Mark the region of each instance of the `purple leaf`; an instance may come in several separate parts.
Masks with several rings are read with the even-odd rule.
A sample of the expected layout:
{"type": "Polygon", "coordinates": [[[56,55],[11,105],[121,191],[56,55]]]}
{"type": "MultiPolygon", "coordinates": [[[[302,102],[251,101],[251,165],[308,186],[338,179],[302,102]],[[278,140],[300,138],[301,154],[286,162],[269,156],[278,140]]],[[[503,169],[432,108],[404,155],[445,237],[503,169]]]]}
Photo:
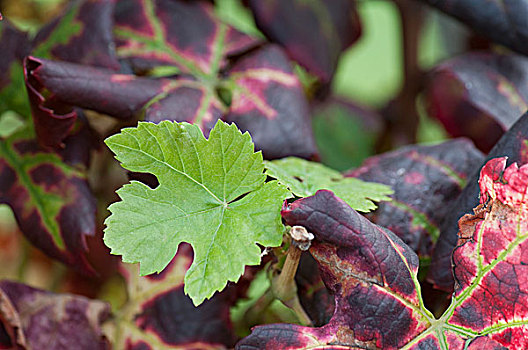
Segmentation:
{"type": "Polygon", "coordinates": [[[159,274],[139,278],[137,266],[123,265],[123,274],[127,282],[129,301],[125,307],[135,311],[127,314],[122,318],[115,320],[113,326],[115,330],[113,342],[114,348],[131,350],[160,348],[167,349],[226,349],[234,345],[235,337],[232,327],[229,314],[230,307],[236,300],[235,290],[231,287],[195,308],[190,298],[183,293],[183,278],[193,259],[193,253],[190,245],[181,244],[173,261],[159,274]]]}
{"type": "Polygon", "coordinates": [[[206,135],[213,124],[223,116],[251,133],[258,149],[262,150],[269,159],[291,155],[309,158],[317,154],[312,135],[306,98],[287,58],[278,47],[268,46],[254,52],[228,67],[228,56],[255,46],[256,41],[236,31],[216,18],[209,3],[201,1],[192,2],[160,0],[131,0],[118,2],[116,9],[116,33],[119,55],[144,71],[158,65],[172,65],[179,68],[180,74],[171,78],[159,79],[119,74],[86,66],[29,57],[25,64],[26,80],[32,103],[37,133],[43,145],[56,147],[65,138],[77,116],[70,106],[91,109],[123,119],[130,119],[143,112],[146,120],[157,122],[164,120],[186,121],[199,124],[206,135]]]}
{"type": "Polygon", "coordinates": [[[41,58],[56,59],[64,61],[101,67],[119,71],[120,66],[115,53],[112,33],[113,23],[114,0],[83,0],[72,2],[69,6],[61,15],[42,28],[37,34],[32,43],[33,47],[32,54],[41,58]]]}
{"type": "Polygon", "coordinates": [[[290,57],[325,82],[331,82],[341,53],[343,51],[358,39],[361,33],[361,26],[355,2],[346,0],[319,0],[307,2],[300,0],[250,0],[249,5],[253,12],[258,27],[269,39],[283,46],[290,57]]]}
{"type": "Polygon", "coordinates": [[[257,148],[262,150],[267,159],[280,158],[291,155],[306,158],[314,156],[317,152],[312,133],[308,107],[305,96],[299,81],[295,75],[287,58],[277,46],[267,46],[244,57],[229,70],[229,80],[232,84],[232,101],[229,113],[224,119],[228,122],[235,122],[242,131],[249,131],[257,148]]]}
{"type": "Polygon", "coordinates": [[[425,94],[429,114],[439,120],[453,137],[465,136],[471,138],[479,149],[487,153],[499,139],[528,108],[528,59],[523,56],[510,54],[470,53],[449,60],[436,67],[431,73],[426,88],[425,94]]]}
{"type": "Polygon", "coordinates": [[[4,319],[4,324],[13,336],[12,343],[17,345],[17,349],[43,349],[66,350],[72,349],[87,350],[110,349],[109,345],[104,337],[100,328],[101,323],[109,316],[109,306],[102,302],[88,299],[84,297],[66,294],[56,294],[37,289],[21,284],[4,280],[0,282],[0,318],[4,319]]]}
{"type": "Polygon", "coordinates": [[[115,30],[117,49],[120,57],[125,58],[135,66],[143,70],[158,65],[172,65],[178,67],[183,73],[187,73],[197,76],[215,76],[220,68],[224,65],[226,56],[244,51],[255,46],[260,40],[242,34],[216,18],[211,4],[205,1],[129,0],[119,0],[116,7],[115,16],[116,25],[115,30]]]}
{"type": "Polygon", "coordinates": [[[457,243],[458,221],[464,214],[471,213],[473,208],[477,206],[480,192],[477,180],[479,177],[480,169],[485,165],[487,161],[493,158],[504,156],[508,156],[508,164],[516,162],[521,165],[528,162],[528,114],[524,114],[502,137],[477,169],[476,167],[469,179],[468,184],[464,189],[458,198],[451,206],[451,210],[446,216],[440,228],[440,235],[433,252],[432,260],[428,275],[428,279],[438,288],[447,291],[453,291],[453,276],[451,270],[451,258],[452,252],[457,243]]]}
{"type": "MultiPolygon", "coordinates": [[[[37,35],[33,42],[33,54],[40,57],[59,59],[64,61],[101,67],[116,70],[120,67],[115,54],[112,35],[114,0],[85,0],[73,2],[64,13],[42,29],[37,35]]],[[[62,142],[73,126],[78,115],[70,103],[61,101],[53,96],[44,99],[45,88],[38,79],[32,76],[32,70],[38,68],[39,62],[26,57],[24,73],[35,128],[39,142],[42,146],[56,149],[64,146],[62,142]]],[[[77,91],[77,86],[71,90],[77,91]]]]}
{"type": "MultiPolygon", "coordinates": [[[[94,236],[96,228],[95,217],[96,204],[84,175],[78,167],[74,168],[64,163],[64,159],[78,163],[79,155],[72,151],[65,151],[66,158],[62,159],[56,154],[45,151],[40,148],[31,132],[25,129],[4,140],[0,140],[0,202],[8,204],[12,209],[21,231],[31,243],[50,256],[87,274],[93,274],[93,270],[86,259],[86,236],[94,236]]],[[[82,158],[86,150],[80,150],[82,158]]]]}
{"type": "Polygon", "coordinates": [[[356,177],[362,180],[382,183],[390,186],[395,191],[390,202],[380,202],[379,208],[367,216],[375,223],[389,229],[397,235],[420,256],[429,256],[434,242],[438,239],[440,225],[456,199],[466,184],[468,177],[482,161],[484,157],[469,140],[459,139],[432,146],[413,145],[367,159],[361,167],[347,173],[347,176],[356,177]]]}
{"type": "Polygon", "coordinates": [[[528,165],[519,168],[515,163],[505,170],[506,158],[499,158],[489,161],[480,173],[481,203],[476,209],[474,215],[467,215],[460,220],[459,242],[454,254],[454,272],[457,281],[453,302],[441,317],[435,318],[423,305],[421,289],[417,279],[418,261],[416,254],[395,235],[385,228],[372,224],[329,191],[318,191],[314,196],[301,199],[283,208],[282,215],[288,225],[301,225],[316,236],[309,251],[318,262],[324,283],[335,298],[335,312],[327,325],[317,328],[285,324],[266,325],[254,328],[252,334],[237,343],[237,349],[307,349],[322,348],[345,349],[468,349],[525,349],[528,345],[528,300],[526,272],[527,220],[528,165]]]}
{"type": "MultiPolygon", "coordinates": [[[[123,119],[131,119],[145,108],[146,119],[156,122],[167,119],[179,121],[186,121],[199,124],[206,133],[228,107],[222,103],[216,93],[202,83],[190,77],[174,79],[157,79],[119,74],[114,74],[110,71],[92,67],[29,57],[26,61],[27,80],[29,88],[38,92],[32,96],[42,100],[41,107],[58,101],[60,106],[67,104],[94,110],[123,119]],[[41,91],[48,91],[48,98],[44,100],[41,91]]],[[[234,122],[243,130],[250,132],[257,147],[269,158],[278,158],[288,155],[292,155],[309,158],[317,153],[311,131],[307,102],[297,77],[293,74],[289,61],[278,47],[269,46],[256,51],[235,64],[223,82],[233,93],[231,105],[224,120],[234,122]]],[[[67,114],[59,132],[51,130],[50,126],[41,129],[50,134],[48,138],[55,138],[65,131],[74,118],[67,114]]],[[[43,119],[44,126],[50,119],[43,119]]]]}
{"type": "Polygon", "coordinates": [[[479,0],[421,0],[432,5],[467,24],[478,33],[523,54],[528,54],[528,23],[526,19],[528,15],[528,3],[524,0],[513,0],[487,1],[483,2],[479,0]]]}
{"type": "Polygon", "coordinates": [[[125,120],[134,118],[148,102],[157,95],[163,93],[170,85],[170,81],[166,79],[153,79],[138,77],[132,75],[116,74],[111,71],[94,67],[72,63],[35,58],[30,56],[26,60],[25,64],[28,86],[37,92],[42,101],[42,108],[45,108],[46,104],[58,101],[61,105],[66,104],[73,105],[111,115],[117,118],[125,120]],[[51,95],[44,99],[41,92],[50,91],[51,95]]]}
{"type": "Polygon", "coordinates": [[[418,256],[390,231],[370,222],[329,191],[323,189],[313,196],[296,201],[283,209],[282,215],[288,225],[302,225],[317,237],[309,251],[318,262],[323,279],[328,289],[335,297],[336,310],[329,323],[319,329],[289,325],[273,325],[256,327],[252,334],[237,345],[237,349],[263,349],[284,348],[306,348],[334,344],[341,344],[344,350],[351,347],[393,349],[400,348],[428,327],[420,310],[421,301],[417,284],[416,275],[418,268],[418,256]]]}

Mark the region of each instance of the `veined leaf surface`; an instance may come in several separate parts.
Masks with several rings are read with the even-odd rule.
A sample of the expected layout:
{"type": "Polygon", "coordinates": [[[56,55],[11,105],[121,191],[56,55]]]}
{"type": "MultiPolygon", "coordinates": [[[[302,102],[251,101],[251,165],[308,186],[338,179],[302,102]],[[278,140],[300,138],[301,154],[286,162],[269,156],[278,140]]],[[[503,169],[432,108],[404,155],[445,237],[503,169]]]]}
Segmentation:
{"type": "Polygon", "coordinates": [[[329,191],[318,191],[315,196],[304,198],[284,208],[283,217],[289,225],[303,225],[316,236],[310,251],[318,262],[325,284],[335,296],[336,308],[332,319],[324,327],[314,328],[283,324],[256,327],[252,334],[237,345],[237,349],[310,349],[331,345],[338,349],[502,349],[522,349],[528,347],[528,282],[525,277],[527,273],[528,227],[527,193],[528,189],[528,165],[519,168],[516,163],[505,169],[506,158],[496,158],[487,163],[480,175],[481,203],[475,210],[475,214],[468,214],[460,220],[459,242],[453,256],[456,285],[452,304],[438,320],[424,306],[417,277],[418,261],[416,254],[395,235],[388,230],[369,222],[329,191]]]}
{"type": "Polygon", "coordinates": [[[245,265],[259,265],[261,252],[256,243],[266,246],[279,246],[282,241],[282,226],[279,213],[282,202],[289,194],[286,188],[275,181],[265,183],[264,167],[261,152],[255,154],[249,133],[242,134],[236,127],[219,121],[206,139],[197,125],[164,121],[159,124],[140,123],[137,128],[123,129],[121,133],[107,139],[106,143],[116,154],[117,158],[128,171],[154,173],[160,184],[155,190],[142,183],[134,181],[117,191],[122,201],[110,205],[111,216],[106,220],[105,243],[112,248],[112,253],[123,255],[124,262],[140,262],[140,273],[144,275],[162,271],[175,255],[179,242],[189,242],[194,249],[194,260],[185,278],[185,291],[197,306],[216,291],[223,289],[228,281],[235,281],[242,275],[245,265]]]}
{"type": "Polygon", "coordinates": [[[294,157],[289,157],[278,160],[270,161],[266,162],[266,174],[277,179],[288,187],[295,196],[302,197],[312,196],[317,190],[324,189],[331,190],[353,208],[358,211],[367,212],[377,208],[374,201],[389,201],[391,198],[387,196],[394,192],[387,186],[382,184],[365,182],[361,180],[353,178],[346,178],[338,172],[321,164],[294,157]]]}

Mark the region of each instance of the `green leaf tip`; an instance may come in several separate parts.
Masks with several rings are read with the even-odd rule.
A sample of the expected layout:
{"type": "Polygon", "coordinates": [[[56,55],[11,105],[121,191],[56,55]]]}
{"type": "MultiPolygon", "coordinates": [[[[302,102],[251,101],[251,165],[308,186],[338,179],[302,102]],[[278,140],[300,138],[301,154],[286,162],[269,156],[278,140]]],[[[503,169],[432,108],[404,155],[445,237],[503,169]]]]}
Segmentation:
{"type": "Polygon", "coordinates": [[[281,183],[287,186],[294,195],[298,197],[307,197],[315,194],[317,190],[324,189],[332,191],[354,209],[363,212],[369,212],[377,208],[375,202],[392,200],[388,196],[393,193],[392,189],[388,186],[377,183],[365,182],[355,178],[349,178],[345,177],[340,173],[319,163],[305,160],[300,158],[292,157],[288,157],[282,159],[265,162],[267,175],[276,179],[281,183]]]}
{"type": "Polygon", "coordinates": [[[225,287],[228,281],[237,281],[242,274],[246,265],[256,265],[260,263],[261,250],[257,244],[264,246],[279,246],[282,241],[283,228],[280,215],[280,209],[284,200],[290,196],[288,189],[276,181],[266,182],[262,154],[254,151],[254,146],[248,133],[242,134],[235,125],[218,121],[206,140],[199,127],[191,124],[165,121],[158,124],[140,122],[136,128],[128,128],[104,140],[125,169],[136,172],[151,173],[157,177],[160,185],[154,189],[134,180],[117,191],[121,200],[109,206],[111,214],[106,220],[104,241],[113,254],[122,255],[123,262],[140,263],[140,274],[145,275],[162,271],[174,256],[181,241],[190,243],[194,251],[194,259],[185,277],[185,291],[197,306],[225,287]]]}

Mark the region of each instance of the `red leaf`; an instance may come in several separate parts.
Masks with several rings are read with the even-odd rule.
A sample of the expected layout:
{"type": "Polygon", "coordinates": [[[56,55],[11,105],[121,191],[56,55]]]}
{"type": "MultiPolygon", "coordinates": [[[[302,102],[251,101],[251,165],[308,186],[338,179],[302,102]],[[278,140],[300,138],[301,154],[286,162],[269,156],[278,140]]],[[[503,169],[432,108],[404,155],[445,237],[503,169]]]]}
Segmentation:
{"type": "MultiPolygon", "coordinates": [[[[65,159],[78,165],[89,150],[71,148],[62,153],[67,158],[61,159],[57,154],[48,152],[39,147],[32,134],[25,129],[5,140],[0,140],[0,202],[8,204],[12,209],[21,231],[31,243],[50,256],[86,274],[94,273],[85,256],[87,250],[86,237],[95,235],[96,226],[95,220],[96,204],[84,175],[78,168],[74,168],[64,163],[65,159]]],[[[73,136],[71,146],[80,140],[73,136]]]]}
{"type": "Polygon", "coordinates": [[[291,155],[306,158],[314,156],[317,152],[311,129],[311,124],[307,101],[300,83],[292,70],[291,65],[284,53],[276,46],[267,46],[245,57],[234,65],[229,72],[231,81],[235,84],[229,113],[224,119],[229,122],[235,122],[242,131],[249,131],[257,148],[263,150],[264,156],[269,159],[280,158],[291,155]]]}
{"type": "Polygon", "coordinates": [[[116,45],[120,56],[129,60],[135,67],[143,70],[158,65],[173,65],[178,67],[183,73],[212,75],[216,75],[219,69],[223,64],[226,56],[244,51],[256,45],[260,40],[242,34],[218,20],[210,3],[205,1],[129,0],[121,0],[117,3],[115,15],[116,27],[116,45]]]}
{"type": "Polygon", "coordinates": [[[456,201],[451,206],[450,212],[445,218],[440,228],[440,236],[434,248],[431,265],[429,270],[428,279],[438,288],[447,291],[453,291],[453,277],[451,271],[451,257],[453,249],[457,244],[458,221],[463,215],[471,212],[473,208],[479,204],[478,197],[480,192],[478,182],[480,169],[485,165],[487,161],[493,158],[501,156],[508,156],[508,164],[515,162],[522,164],[528,163],[528,114],[524,114],[498,142],[481,165],[469,178],[468,184],[464,189],[456,201]]]}
{"type": "MultiPolygon", "coordinates": [[[[103,67],[114,70],[118,70],[120,66],[115,54],[112,33],[114,0],[85,0],[72,3],[63,14],[46,26],[39,32],[34,40],[32,53],[41,57],[59,59],[74,63],[103,67]]],[[[32,75],[33,69],[37,69],[41,63],[29,57],[24,62],[24,74],[36,133],[40,144],[45,147],[59,149],[64,146],[62,142],[71,130],[78,115],[70,103],[62,101],[53,97],[45,98],[45,88],[40,80],[32,75]]]]}
{"type": "Polygon", "coordinates": [[[120,66],[115,53],[112,33],[113,21],[112,15],[114,11],[115,0],[84,0],[73,2],[65,9],[63,13],[45,26],[38,32],[32,43],[33,49],[32,54],[43,58],[63,60],[64,61],[118,70],[120,66]],[[56,35],[61,35],[61,40],[54,39],[56,35]]]}

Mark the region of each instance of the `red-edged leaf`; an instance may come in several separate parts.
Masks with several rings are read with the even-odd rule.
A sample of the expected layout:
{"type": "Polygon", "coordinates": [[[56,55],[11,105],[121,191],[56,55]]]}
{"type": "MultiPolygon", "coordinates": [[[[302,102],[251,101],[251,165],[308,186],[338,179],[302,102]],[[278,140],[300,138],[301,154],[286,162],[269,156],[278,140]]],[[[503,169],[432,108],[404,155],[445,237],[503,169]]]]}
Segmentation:
{"type": "Polygon", "coordinates": [[[178,67],[183,73],[188,73],[198,77],[208,78],[215,77],[225,62],[226,56],[243,51],[255,46],[259,40],[242,34],[215,17],[212,5],[207,1],[129,0],[119,0],[116,6],[115,17],[115,31],[117,51],[120,57],[128,59],[133,65],[141,69],[145,69],[158,65],[170,65],[178,67]]]}
{"type": "MultiPolygon", "coordinates": [[[[203,128],[207,130],[212,127],[221,115],[225,108],[216,96],[210,95],[202,85],[189,78],[176,80],[168,79],[155,79],[115,73],[111,71],[88,66],[64,62],[28,57],[25,63],[28,84],[28,88],[36,92],[29,97],[38,98],[38,102],[31,105],[49,114],[53,113],[58,116],[58,111],[49,111],[56,105],[62,107],[65,103],[100,112],[124,120],[135,118],[144,112],[146,120],[156,122],[167,119],[201,124],[203,128]],[[45,91],[52,92],[46,98],[42,97],[45,91]],[[77,87],[82,81],[82,88],[77,87]]],[[[54,138],[67,132],[63,127],[70,128],[67,124],[56,124],[54,120],[49,118],[45,118],[38,121],[43,123],[41,129],[48,139],[54,138]],[[55,125],[58,129],[54,130],[55,125]]],[[[76,114],[72,116],[69,111],[63,118],[75,120],[76,114]]]]}
{"type": "Polygon", "coordinates": [[[287,58],[277,46],[267,46],[250,55],[246,56],[232,67],[229,72],[228,83],[232,83],[232,100],[229,113],[224,119],[229,122],[235,122],[242,131],[249,131],[257,148],[262,150],[266,158],[271,159],[284,157],[290,155],[306,158],[310,158],[317,153],[315,144],[312,134],[308,105],[299,81],[295,75],[287,58]]]}
{"type": "Polygon", "coordinates": [[[516,162],[520,164],[528,163],[528,114],[524,114],[499,141],[478,168],[473,173],[469,178],[468,184],[461,193],[456,202],[452,203],[450,211],[443,221],[440,227],[440,236],[434,248],[431,264],[428,275],[428,279],[438,288],[447,291],[453,291],[453,278],[451,270],[451,255],[457,241],[458,221],[463,215],[471,212],[473,208],[478,205],[479,189],[478,182],[480,170],[486,163],[490,159],[507,155],[509,164],[516,162]]]}
{"type": "MultiPolygon", "coordinates": [[[[0,140],[0,202],[8,204],[12,209],[22,232],[33,244],[48,255],[87,274],[94,273],[86,259],[86,236],[94,236],[96,228],[95,217],[96,205],[84,175],[78,168],[69,166],[56,154],[42,150],[37,143],[32,132],[24,129],[4,140],[0,140]]],[[[71,151],[68,156],[71,160],[85,157],[71,151]]]]}
{"type": "Polygon", "coordinates": [[[101,301],[90,300],[84,297],[66,294],[56,294],[33,288],[19,283],[7,281],[0,281],[0,317],[11,337],[12,344],[17,344],[16,349],[43,349],[66,350],[72,349],[87,350],[102,350],[110,348],[100,329],[100,325],[109,316],[109,306],[101,301]]]}
{"type": "Polygon", "coordinates": [[[231,325],[229,313],[230,307],[236,300],[233,288],[229,288],[223,292],[216,295],[196,308],[190,298],[183,293],[183,278],[193,259],[192,247],[183,243],[178,249],[178,253],[172,261],[160,274],[144,277],[139,277],[137,266],[133,265],[123,265],[123,274],[127,282],[128,295],[129,299],[125,307],[133,311],[114,321],[111,335],[114,348],[130,350],[149,349],[225,349],[233,346],[236,339],[231,325]]]}
{"type": "MultiPolygon", "coordinates": [[[[206,133],[227,108],[228,115],[223,119],[236,122],[240,129],[250,132],[257,148],[262,150],[268,159],[292,155],[308,158],[315,154],[316,150],[311,131],[307,101],[297,78],[293,73],[289,62],[280,49],[274,46],[267,46],[244,58],[233,67],[222,83],[233,92],[230,109],[222,103],[216,93],[202,83],[189,77],[174,79],[157,79],[119,74],[114,74],[110,71],[86,66],[29,57],[26,61],[26,74],[30,87],[43,91],[49,91],[48,97],[41,105],[52,104],[56,101],[94,110],[124,119],[132,118],[144,109],[147,121],[158,121],[167,119],[179,121],[186,121],[199,124],[206,133]]],[[[59,134],[48,126],[45,130],[53,137],[59,134]]]]}
{"type": "Polygon", "coordinates": [[[328,324],[320,328],[314,328],[286,325],[261,326],[256,328],[253,334],[238,344],[237,349],[249,349],[254,348],[265,349],[282,348],[287,349],[290,341],[290,349],[307,348],[332,344],[342,344],[345,348],[354,347],[380,349],[396,349],[400,348],[428,328],[428,317],[422,309],[416,274],[418,269],[418,256],[395,235],[387,229],[374,225],[329,191],[323,189],[313,196],[296,201],[283,209],[283,217],[288,225],[302,225],[317,237],[309,251],[318,262],[323,279],[330,292],[335,295],[335,313],[328,324]]]}
{"type": "Polygon", "coordinates": [[[24,116],[29,116],[29,109],[27,103],[27,97],[20,93],[23,89],[22,59],[30,52],[30,45],[26,34],[13,27],[7,20],[3,20],[0,24],[0,52],[3,52],[0,56],[0,113],[9,110],[13,110],[24,116]]]}
{"type": "Polygon", "coordinates": [[[495,0],[491,1],[469,0],[421,0],[434,6],[448,14],[457,18],[468,25],[480,34],[523,54],[528,54],[528,23],[525,18],[528,16],[528,3],[523,0],[495,0]]]}
{"type": "Polygon", "coordinates": [[[413,145],[367,159],[361,167],[347,173],[347,176],[356,177],[362,180],[382,183],[390,186],[394,191],[391,202],[380,202],[377,210],[367,216],[374,222],[389,229],[397,235],[420,256],[429,256],[434,242],[438,239],[440,233],[439,227],[454,202],[466,184],[468,178],[482,161],[484,157],[469,140],[459,139],[432,146],[420,145],[413,145]]]}
{"type": "Polygon", "coordinates": [[[307,2],[302,0],[250,0],[249,5],[253,12],[257,26],[269,39],[282,45],[290,57],[298,62],[309,71],[325,82],[331,81],[341,52],[357,40],[361,33],[361,26],[355,3],[347,0],[319,0],[307,2]]]}
{"type": "MultiPolygon", "coordinates": [[[[34,89],[38,94],[42,109],[47,111],[46,105],[58,102],[61,106],[65,103],[111,115],[117,118],[126,120],[131,119],[155,96],[164,92],[170,85],[170,81],[166,79],[151,79],[115,73],[111,71],[78,64],[35,58],[30,56],[26,59],[25,66],[28,84],[28,88],[34,89]],[[52,94],[46,98],[41,94],[47,90],[52,94]]],[[[54,135],[59,133],[53,131],[54,135]]],[[[46,129],[50,129],[49,125],[46,129]]]]}
{"type": "Polygon", "coordinates": [[[522,349],[528,347],[528,281],[526,275],[528,240],[528,165],[518,168],[515,163],[499,175],[506,163],[505,157],[489,161],[481,173],[481,205],[475,209],[475,215],[468,215],[460,220],[460,239],[454,253],[454,272],[457,282],[452,304],[440,318],[436,319],[424,307],[417,278],[418,258],[414,252],[390,231],[369,222],[329,191],[318,191],[314,196],[305,198],[286,206],[282,213],[287,225],[303,225],[316,236],[309,251],[318,262],[326,286],[335,297],[335,312],[328,324],[318,328],[281,324],[256,327],[252,334],[237,344],[237,349],[303,349],[324,348],[329,345],[336,349],[364,348],[373,349],[522,349]]]}
{"type": "MultiPolygon", "coordinates": [[[[40,57],[58,59],[65,61],[117,70],[120,66],[115,54],[112,35],[114,0],[85,0],[73,2],[64,13],[42,29],[37,35],[33,42],[34,47],[32,53],[40,57]]],[[[62,142],[72,129],[78,114],[69,103],[61,101],[51,96],[45,99],[45,88],[39,80],[31,75],[31,71],[37,67],[38,63],[30,59],[26,59],[24,73],[35,128],[39,142],[45,147],[60,148],[64,146],[62,142]]],[[[73,90],[77,91],[77,81],[73,90]]]]}
{"type": "Polygon", "coordinates": [[[312,108],[312,121],[316,143],[320,154],[320,161],[332,168],[339,170],[346,170],[359,165],[368,157],[375,154],[375,146],[383,127],[383,118],[380,114],[342,98],[333,96],[320,103],[315,104],[312,108]]]}
{"type": "Polygon", "coordinates": [[[489,161],[482,169],[480,177],[481,203],[475,210],[475,214],[467,214],[459,222],[460,231],[458,245],[453,254],[453,268],[456,281],[452,315],[449,323],[481,334],[488,334],[491,338],[510,349],[520,349],[528,347],[528,282],[526,275],[528,244],[527,238],[528,226],[527,194],[528,190],[528,165],[519,168],[516,163],[505,169],[507,158],[496,158],[489,161]]]}
{"type": "Polygon", "coordinates": [[[499,139],[528,108],[528,58],[519,55],[509,54],[470,53],[446,61],[433,70],[428,81],[425,94],[429,114],[441,121],[448,132],[454,137],[465,136],[470,137],[481,151],[488,152],[499,139]]]}

